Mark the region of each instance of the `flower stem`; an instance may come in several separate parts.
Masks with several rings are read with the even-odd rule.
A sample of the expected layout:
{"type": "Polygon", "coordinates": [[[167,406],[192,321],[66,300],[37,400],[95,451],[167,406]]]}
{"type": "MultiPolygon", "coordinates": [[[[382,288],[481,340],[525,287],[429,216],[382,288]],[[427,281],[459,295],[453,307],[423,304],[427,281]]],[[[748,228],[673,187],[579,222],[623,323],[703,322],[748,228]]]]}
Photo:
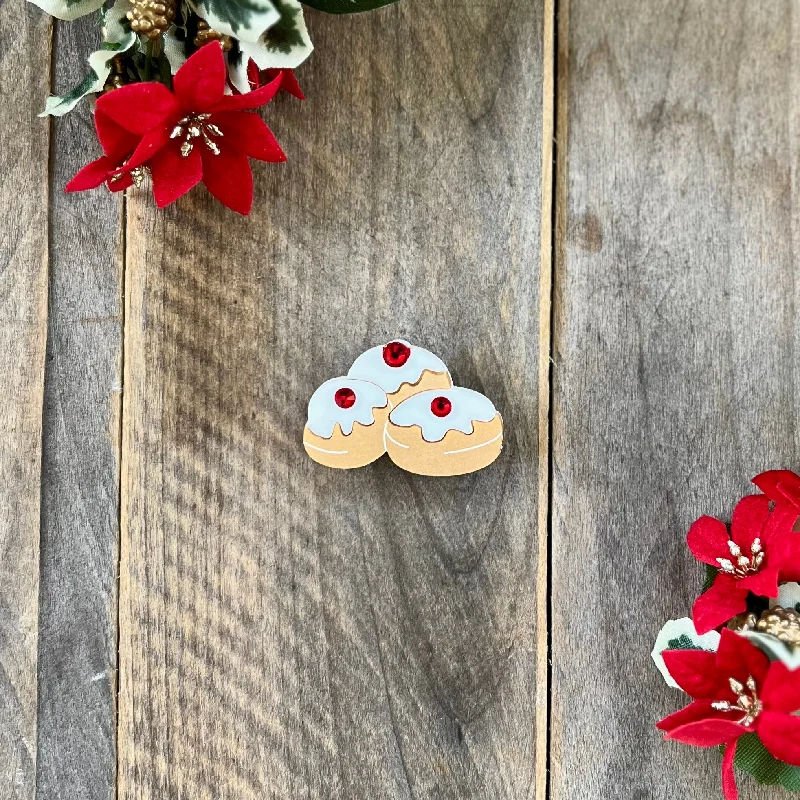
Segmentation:
{"type": "Polygon", "coordinates": [[[144,80],[146,81],[150,81],[152,76],[152,68],[153,54],[155,42],[153,39],[148,39],[146,47],[145,69],[144,80]]]}

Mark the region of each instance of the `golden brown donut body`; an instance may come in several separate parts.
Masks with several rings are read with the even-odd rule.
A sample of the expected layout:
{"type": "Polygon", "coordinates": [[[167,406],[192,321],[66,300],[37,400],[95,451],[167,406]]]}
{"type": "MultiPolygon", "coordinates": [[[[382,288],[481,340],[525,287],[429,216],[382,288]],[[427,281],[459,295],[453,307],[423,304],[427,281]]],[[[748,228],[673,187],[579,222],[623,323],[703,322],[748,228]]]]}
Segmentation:
{"type": "Polygon", "coordinates": [[[423,439],[420,425],[398,426],[387,420],[386,427],[386,450],[394,463],[401,468],[412,473],[431,476],[450,476],[466,474],[482,469],[492,463],[502,451],[503,429],[501,417],[498,413],[493,419],[487,422],[473,421],[473,433],[468,434],[455,430],[448,431],[440,442],[428,442],[423,439]]]}

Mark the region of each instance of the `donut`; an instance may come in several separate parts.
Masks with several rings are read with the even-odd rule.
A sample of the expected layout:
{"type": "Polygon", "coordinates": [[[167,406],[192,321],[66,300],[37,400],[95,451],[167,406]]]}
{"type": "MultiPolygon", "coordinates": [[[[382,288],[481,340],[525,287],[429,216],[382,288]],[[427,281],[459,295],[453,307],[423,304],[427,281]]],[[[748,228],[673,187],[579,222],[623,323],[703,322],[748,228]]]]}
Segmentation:
{"type": "Polygon", "coordinates": [[[390,402],[394,407],[413,394],[431,389],[452,387],[452,381],[446,366],[442,360],[426,349],[412,345],[402,340],[395,340],[385,345],[371,348],[357,358],[348,373],[349,377],[370,381],[378,385],[387,393],[390,402]]]}
{"type": "Polygon", "coordinates": [[[383,432],[391,406],[384,391],[374,383],[347,377],[328,380],[313,393],[308,406],[308,418],[303,435],[303,443],[307,453],[312,460],[331,468],[348,469],[362,467],[380,458],[385,452],[383,432]]]}
{"type": "Polygon", "coordinates": [[[390,412],[385,431],[386,449],[393,462],[402,469],[416,474],[434,476],[452,476],[474,472],[487,466],[495,460],[501,452],[503,441],[503,426],[501,417],[490,400],[483,395],[467,388],[454,387],[424,391],[409,397],[390,412]]]}

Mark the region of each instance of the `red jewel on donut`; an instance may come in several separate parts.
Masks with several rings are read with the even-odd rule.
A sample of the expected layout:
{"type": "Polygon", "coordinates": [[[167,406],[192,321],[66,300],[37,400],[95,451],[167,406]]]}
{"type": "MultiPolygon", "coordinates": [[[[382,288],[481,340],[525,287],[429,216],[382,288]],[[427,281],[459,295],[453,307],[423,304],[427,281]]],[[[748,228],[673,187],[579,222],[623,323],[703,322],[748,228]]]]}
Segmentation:
{"type": "Polygon", "coordinates": [[[431,412],[437,417],[445,417],[452,411],[452,405],[450,400],[443,396],[439,396],[432,401],[431,406],[431,412]]]}
{"type": "Polygon", "coordinates": [[[337,390],[334,396],[334,400],[337,406],[343,409],[348,409],[352,407],[357,399],[354,391],[346,386],[337,390]]]}
{"type": "Polygon", "coordinates": [[[387,344],[383,349],[383,358],[385,362],[389,367],[398,368],[403,366],[407,361],[410,356],[411,352],[410,348],[402,342],[397,341],[387,344]]]}

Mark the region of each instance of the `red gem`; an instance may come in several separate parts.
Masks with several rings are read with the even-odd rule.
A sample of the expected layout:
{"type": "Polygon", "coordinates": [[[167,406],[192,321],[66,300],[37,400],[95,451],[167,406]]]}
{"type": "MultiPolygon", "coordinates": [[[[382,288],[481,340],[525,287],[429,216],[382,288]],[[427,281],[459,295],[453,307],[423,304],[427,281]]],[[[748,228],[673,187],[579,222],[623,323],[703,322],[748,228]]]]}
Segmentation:
{"type": "Polygon", "coordinates": [[[405,344],[398,341],[387,344],[383,349],[383,358],[386,364],[390,367],[402,367],[407,361],[410,356],[411,352],[410,348],[405,344]]]}
{"type": "Polygon", "coordinates": [[[334,399],[337,406],[343,409],[348,409],[352,407],[356,400],[356,394],[351,388],[344,387],[337,390],[334,396],[334,399]]]}
{"type": "Polygon", "coordinates": [[[450,400],[443,396],[441,396],[434,399],[431,404],[431,410],[434,415],[441,418],[446,416],[452,411],[452,405],[450,400]]]}

